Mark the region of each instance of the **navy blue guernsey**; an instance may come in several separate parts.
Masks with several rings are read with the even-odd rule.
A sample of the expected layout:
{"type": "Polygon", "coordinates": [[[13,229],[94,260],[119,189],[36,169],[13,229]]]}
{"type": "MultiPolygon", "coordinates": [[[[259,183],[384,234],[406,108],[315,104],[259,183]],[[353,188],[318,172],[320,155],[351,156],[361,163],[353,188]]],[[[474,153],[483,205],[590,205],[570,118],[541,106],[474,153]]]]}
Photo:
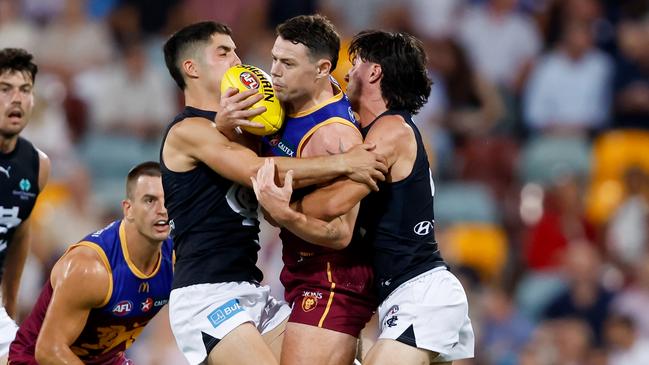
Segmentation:
{"type": "Polygon", "coordinates": [[[0,153],[0,281],[1,283],[4,270],[4,263],[7,251],[19,226],[30,216],[39,192],[39,167],[40,163],[38,153],[32,144],[19,136],[14,150],[6,154],[0,153]]]}
{"type": "Polygon", "coordinates": [[[170,128],[187,118],[199,117],[213,121],[216,115],[215,111],[206,111],[191,107],[186,107],[167,128],[162,144],[160,156],[163,186],[165,195],[165,203],[170,220],[171,234],[174,244],[176,259],[174,274],[173,289],[197,284],[236,281],[261,282],[263,275],[256,265],[259,246],[259,222],[257,218],[257,201],[252,190],[225,178],[200,161],[193,169],[183,172],[173,172],[163,163],[162,150],[170,128]]]}
{"type": "MultiPolygon", "coordinates": [[[[357,227],[357,232],[367,244],[374,245],[374,269],[377,280],[379,298],[381,302],[397,287],[408,280],[430,269],[445,265],[435,240],[433,204],[434,186],[427,158],[421,136],[409,113],[402,111],[388,110],[376,119],[386,115],[400,115],[413,130],[417,145],[417,154],[412,171],[405,179],[393,183],[379,182],[380,191],[369,194],[361,203],[357,227]]],[[[361,130],[364,138],[376,120],[361,130]]]]}

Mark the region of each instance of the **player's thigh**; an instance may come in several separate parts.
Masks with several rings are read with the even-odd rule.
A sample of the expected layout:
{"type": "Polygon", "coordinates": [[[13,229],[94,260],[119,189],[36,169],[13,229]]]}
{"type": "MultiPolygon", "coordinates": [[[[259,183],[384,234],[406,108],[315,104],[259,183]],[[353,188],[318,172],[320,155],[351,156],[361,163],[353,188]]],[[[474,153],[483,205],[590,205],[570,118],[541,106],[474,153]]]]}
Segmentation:
{"type": "Polygon", "coordinates": [[[370,320],[366,324],[360,334],[359,345],[357,351],[357,358],[364,359],[367,355],[369,351],[377,341],[379,328],[378,327],[378,313],[374,313],[370,320]]]}
{"type": "Polygon", "coordinates": [[[6,365],[7,363],[7,356],[5,355],[1,356],[0,357],[0,365],[6,365]]]}
{"type": "Polygon", "coordinates": [[[270,349],[277,361],[281,360],[280,359],[282,348],[288,316],[283,322],[273,329],[262,335],[264,341],[270,349]]]}
{"type": "Polygon", "coordinates": [[[315,365],[352,365],[355,356],[357,343],[357,338],[350,335],[314,326],[290,322],[287,323],[282,350],[281,361],[281,365],[300,365],[304,364],[315,365]]]}
{"type": "Polygon", "coordinates": [[[263,339],[257,328],[252,323],[248,322],[240,325],[223,337],[210,353],[208,357],[208,365],[277,365],[278,363],[273,354],[263,339]]]}
{"type": "MultiPolygon", "coordinates": [[[[388,339],[379,339],[369,351],[363,362],[363,365],[429,365],[434,358],[437,357],[437,353],[413,347],[397,341],[388,339]]],[[[441,364],[451,364],[450,362],[446,362],[441,364]]]]}

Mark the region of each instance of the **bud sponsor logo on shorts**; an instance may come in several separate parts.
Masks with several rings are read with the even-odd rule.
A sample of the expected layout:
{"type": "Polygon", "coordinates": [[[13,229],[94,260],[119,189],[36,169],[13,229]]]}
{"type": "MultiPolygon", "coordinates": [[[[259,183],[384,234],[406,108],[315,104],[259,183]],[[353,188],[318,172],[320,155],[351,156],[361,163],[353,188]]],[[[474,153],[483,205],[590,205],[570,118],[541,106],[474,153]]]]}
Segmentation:
{"type": "Polygon", "coordinates": [[[316,308],[318,303],[318,300],[322,299],[322,293],[320,292],[314,292],[304,291],[303,294],[303,298],[301,306],[304,312],[309,312],[316,308]]]}
{"type": "Polygon", "coordinates": [[[234,316],[235,314],[244,311],[237,299],[232,299],[214,310],[207,317],[210,322],[215,329],[217,327],[228,319],[234,316]]]}
{"type": "Polygon", "coordinates": [[[127,300],[123,300],[116,304],[113,308],[112,313],[117,316],[124,316],[131,312],[132,310],[133,305],[131,301],[127,300]]]}

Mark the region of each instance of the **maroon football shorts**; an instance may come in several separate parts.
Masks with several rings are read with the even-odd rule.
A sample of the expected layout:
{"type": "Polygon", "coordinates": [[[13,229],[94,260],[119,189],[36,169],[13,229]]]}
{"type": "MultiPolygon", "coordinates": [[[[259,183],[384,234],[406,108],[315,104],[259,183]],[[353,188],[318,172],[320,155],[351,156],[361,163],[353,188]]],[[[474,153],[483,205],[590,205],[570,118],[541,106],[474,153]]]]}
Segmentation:
{"type": "Polygon", "coordinates": [[[326,255],[327,256],[305,258],[299,262],[289,267],[284,266],[280,279],[285,288],[285,298],[293,308],[288,322],[300,323],[328,329],[358,337],[361,330],[370,319],[378,304],[373,288],[373,272],[370,262],[355,261],[336,255],[326,255]]]}

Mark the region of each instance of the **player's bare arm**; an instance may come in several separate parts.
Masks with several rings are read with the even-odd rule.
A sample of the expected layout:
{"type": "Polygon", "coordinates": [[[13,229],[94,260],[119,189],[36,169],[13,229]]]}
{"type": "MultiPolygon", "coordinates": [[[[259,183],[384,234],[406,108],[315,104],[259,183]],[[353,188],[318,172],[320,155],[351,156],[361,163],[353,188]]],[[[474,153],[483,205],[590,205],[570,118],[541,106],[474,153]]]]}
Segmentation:
{"type": "MultiPolygon", "coordinates": [[[[394,115],[388,115],[377,120],[365,138],[365,142],[376,146],[374,152],[384,157],[388,167],[389,171],[386,177],[387,181],[398,181],[409,174],[416,152],[405,141],[414,138],[413,130],[398,116],[394,115]]],[[[293,208],[309,216],[329,221],[349,210],[371,192],[366,185],[347,180],[342,180],[317,190],[307,195],[300,200],[292,204],[293,208]]]]}
{"type": "MultiPolygon", "coordinates": [[[[283,188],[276,186],[273,180],[274,174],[272,163],[267,163],[258,171],[257,178],[253,180],[253,187],[260,203],[266,211],[276,222],[301,238],[311,243],[335,249],[345,248],[351,241],[354,227],[359,208],[358,202],[347,211],[328,221],[322,220],[309,216],[290,208],[289,203],[292,190],[290,182],[291,176],[286,177],[283,188]]],[[[336,150],[343,151],[350,146],[361,142],[362,138],[359,133],[350,133],[350,127],[340,124],[331,124],[321,128],[308,142],[303,152],[308,155],[329,154],[336,150]]]]}
{"type": "MultiPolygon", "coordinates": [[[[191,169],[201,160],[224,177],[247,186],[251,186],[250,177],[255,176],[257,170],[263,164],[264,158],[260,158],[251,150],[238,143],[230,141],[210,122],[201,118],[188,118],[174,126],[168,135],[163,152],[163,158],[167,166],[175,171],[187,171],[191,169]]],[[[373,147],[365,144],[354,148],[348,153],[334,156],[307,159],[277,158],[277,166],[281,178],[289,170],[295,170],[294,179],[318,179],[310,182],[325,182],[341,175],[347,175],[364,183],[374,184],[374,178],[381,178],[385,169],[382,159],[377,155],[368,151],[373,147]]]]}
{"type": "MultiPolygon", "coordinates": [[[[9,246],[5,262],[5,269],[2,284],[2,297],[4,301],[3,305],[10,317],[14,317],[16,313],[16,303],[19,286],[24,266],[29,250],[31,238],[31,219],[28,219],[19,226],[14,235],[12,244],[9,246]]],[[[46,154],[39,150],[37,150],[39,154],[39,191],[43,190],[47,183],[50,171],[50,161],[46,154]]]]}
{"type": "Polygon", "coordinates": [[[35,353],[37,362],[44,365],[57,364],[84,364],[69,347],[77,339],[84,327],[91,309],[102,306],[110,296],[112,289],[110,273],[96,251],[88,247],[79,246],[74,248],[55,264],[50,277],[53,290],[52,297],[36,345],[35,353]]]}

